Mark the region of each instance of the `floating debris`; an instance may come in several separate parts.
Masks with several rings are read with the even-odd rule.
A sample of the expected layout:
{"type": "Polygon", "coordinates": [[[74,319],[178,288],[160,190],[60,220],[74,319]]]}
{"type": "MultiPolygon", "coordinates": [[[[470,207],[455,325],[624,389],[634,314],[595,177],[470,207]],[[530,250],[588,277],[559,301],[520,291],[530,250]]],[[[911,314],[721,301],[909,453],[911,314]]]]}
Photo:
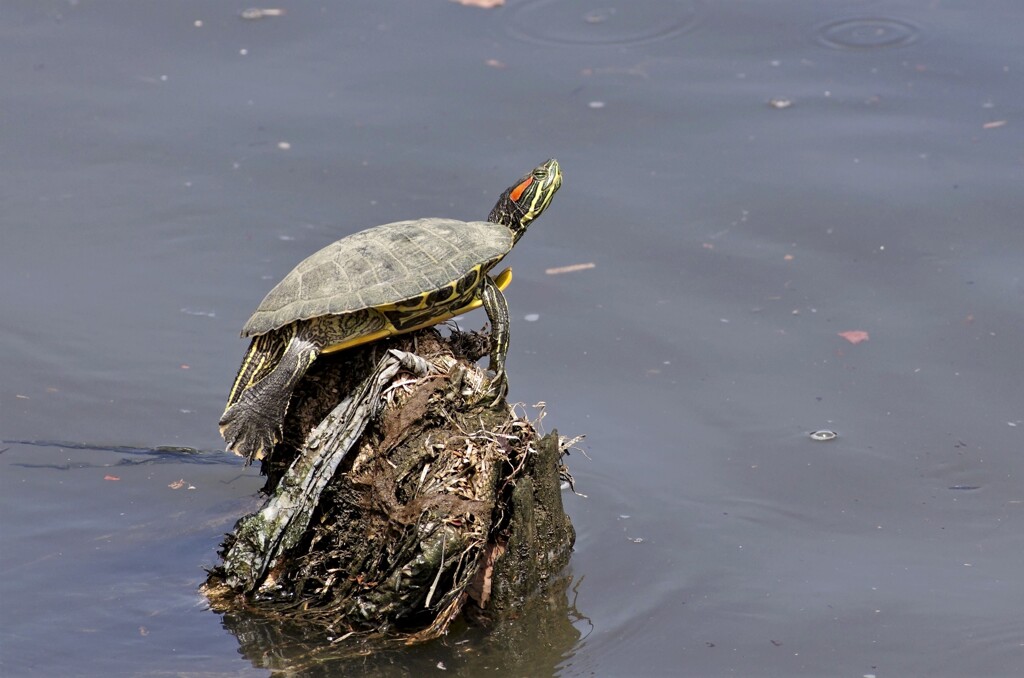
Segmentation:
{"type": "Polygon", "coordinates": [[[465,6],[469,6],[488,9],[498,7],[505,4],[505,0],[450,0],[452,1],[465,6]]]}
{"type": "Polygon", "coordinates": [[[769,99],[767,103],[771,108],[778,109],[785,109],[789,108],[793,106],[793,101],[789,99],[780,97],[774,97],[769,99]]]}
{"type": "Polygon", "coordinates": [[[244,10],[240,14],[240,18],[247,20],[258,20],[266,18],[279,17],[285,14],[285,9],[269,8],[249,8],[244,10]]]}
{"type": "Polygon", "coordinates": [[[586,13],[583,17],[584,21],[591,24],[603,23],[610,19],[616,12],[615,8],[605,8],[601,9],[596,9],[586,13]]]}
{"type": "Polygon", "coordinates": [[[189,315],[207,317],[212,318],[216,317],[215,311],[191,308],[192,307],[184,307],[180,309],[180,312],[189,315]]]}
{"type": "Polygon", "coordinates": [[[869,333],[865,331],[855,330],[851,331],[846,331],[838,333],[839,336],[845,339],[850,343],[855,345],[869,340],[869,333]]]}
{"type": "Polygon", "coordinates": [[[818,430],[810,433],[809,436],[813,441],[823,442],[835,440],[839,436],[836,432],[829,430],[818,430]]]}
{"type": "Polygon", "coordinates": [[[555,275],[574,272],[596,268],[596,264],[592,261],[587,263],[583,263],[551,268],[546,269],[545,273],[549,275],[555,275]]]}

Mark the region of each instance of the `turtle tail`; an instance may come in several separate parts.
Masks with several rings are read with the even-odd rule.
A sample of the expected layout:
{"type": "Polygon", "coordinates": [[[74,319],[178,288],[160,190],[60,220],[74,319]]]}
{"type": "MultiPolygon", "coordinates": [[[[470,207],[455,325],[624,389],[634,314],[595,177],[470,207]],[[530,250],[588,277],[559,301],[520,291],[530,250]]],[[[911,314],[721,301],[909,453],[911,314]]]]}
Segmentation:
{"type": "Polygon", "coordinates": [[[311,341],[297,337],[263,335],[253,339],[229,396],[228,405],[219,422],[220,432],[227,444],[227,449],[246,458],[247,464],[267,457],[282,437],[283,423],[294,388],[319,354],[319,347],[311,341]]]}

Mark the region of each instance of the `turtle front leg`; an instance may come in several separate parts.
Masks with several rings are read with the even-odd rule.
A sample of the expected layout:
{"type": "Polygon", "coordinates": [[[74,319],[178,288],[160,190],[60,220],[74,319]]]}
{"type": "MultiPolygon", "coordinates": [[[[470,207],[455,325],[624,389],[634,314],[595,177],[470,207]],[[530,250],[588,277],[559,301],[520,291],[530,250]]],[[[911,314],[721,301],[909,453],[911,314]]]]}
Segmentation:
{"type": "MultiPolygon", "coordinates": [[[[221,434],[227,443],[227,449],[246,458],[246,465],[269,455],[283,434],[283,423],[294,388],[318,356],[321,346],[297,332],[290,340],[280,360],[266,376],[246,388],[223,414],[219,422],[221,434]]],[[[249,351],[261,350],[255,339],[249,351]]],[[[247,355],[247,359],[259,356],[247,355]]]]}
{"type": "Polygon", "coordinates": [[[490,276],[485,275],[480,292],[480,298],[491,325],[491,337],[490,368],[495,374],[488,387],[488,393],[495,395],[491,405],[494,406],[504,399],[508,390],[505,362],[509,343],[509,316],[507,302],[500,288],[490,276]]]}

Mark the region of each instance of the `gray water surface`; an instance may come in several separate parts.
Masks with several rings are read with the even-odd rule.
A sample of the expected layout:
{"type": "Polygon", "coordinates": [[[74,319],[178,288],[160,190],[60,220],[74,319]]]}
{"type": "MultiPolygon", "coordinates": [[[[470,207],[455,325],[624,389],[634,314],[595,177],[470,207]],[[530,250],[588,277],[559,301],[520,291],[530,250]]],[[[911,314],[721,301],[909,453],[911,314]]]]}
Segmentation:
{"type": "MultiPolygon", "coordinates": [[[[10,0],[0,5],[0,435],[0,669],[4,676],[257,675],[293,668],[298,675],[823,676],[1018,676],[1024,663],[1024,223],[1024,5],[1013,0],[683,1],[521,0],[490,11],[441,0],[273,3],[284,15],[249,22],[227,3],[10,0]],[[508,258],[517,275],[507,295],[513,317],[508,367],[513,401],[546,402],[545,426],[588,439],[570,463],[582,496],[565,495],[579,538],[565,581],[516,628],[488,638],[461,628],[442,641],[355,662],[323,660],[325,640],[212,614],[197,591],[224,532],[258,504],[259,473],[224,453],[188,454],[158,446],[219,450],[216,422],[245,345],[237,332],[266,291],[302,258],[339,237],[375,224],[427,215],[482,220],[506,185],[547,157],[558,157],[566,177],[561,193],[508,258]],[[834,442],[813,442],[809,431],[838,431],[834,442]],[[593,263],[590,269],[548,275],[547,269],[593,263]],[[840,334],[867,332],[858,344],[840,334]]],[[[487,320],[479,310],[462,321],[476,329],[487,320]]]]}

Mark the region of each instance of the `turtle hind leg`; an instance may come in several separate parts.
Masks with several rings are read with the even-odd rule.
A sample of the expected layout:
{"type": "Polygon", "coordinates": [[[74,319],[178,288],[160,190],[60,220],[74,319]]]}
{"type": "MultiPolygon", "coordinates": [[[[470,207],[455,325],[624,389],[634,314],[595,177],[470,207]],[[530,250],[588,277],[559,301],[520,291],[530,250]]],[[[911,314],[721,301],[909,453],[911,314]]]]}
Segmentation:
{"type": "Polygon", "coordinates": [[[276,333],[269,333],[254,337],[242,361],[230,391],[225,409],[225,413],[236,403],[247,389],[267,376],[280,361],[291,339],[295,334],[295,326],[289,326],[276,333]]]}
{"type": "Polygon", "coordinates": [[[268,456],[282,436],[283,423],[294,388],[321,352],[318,344],[300,336],[293,336],[275,366],[256,383],[236,383],[229,406],[220,419],[220,431],[227,444],[227,448],[247,460],[247,464],[268,456]],[[235,393],[241,387],[241,393],[235,393]]]}

